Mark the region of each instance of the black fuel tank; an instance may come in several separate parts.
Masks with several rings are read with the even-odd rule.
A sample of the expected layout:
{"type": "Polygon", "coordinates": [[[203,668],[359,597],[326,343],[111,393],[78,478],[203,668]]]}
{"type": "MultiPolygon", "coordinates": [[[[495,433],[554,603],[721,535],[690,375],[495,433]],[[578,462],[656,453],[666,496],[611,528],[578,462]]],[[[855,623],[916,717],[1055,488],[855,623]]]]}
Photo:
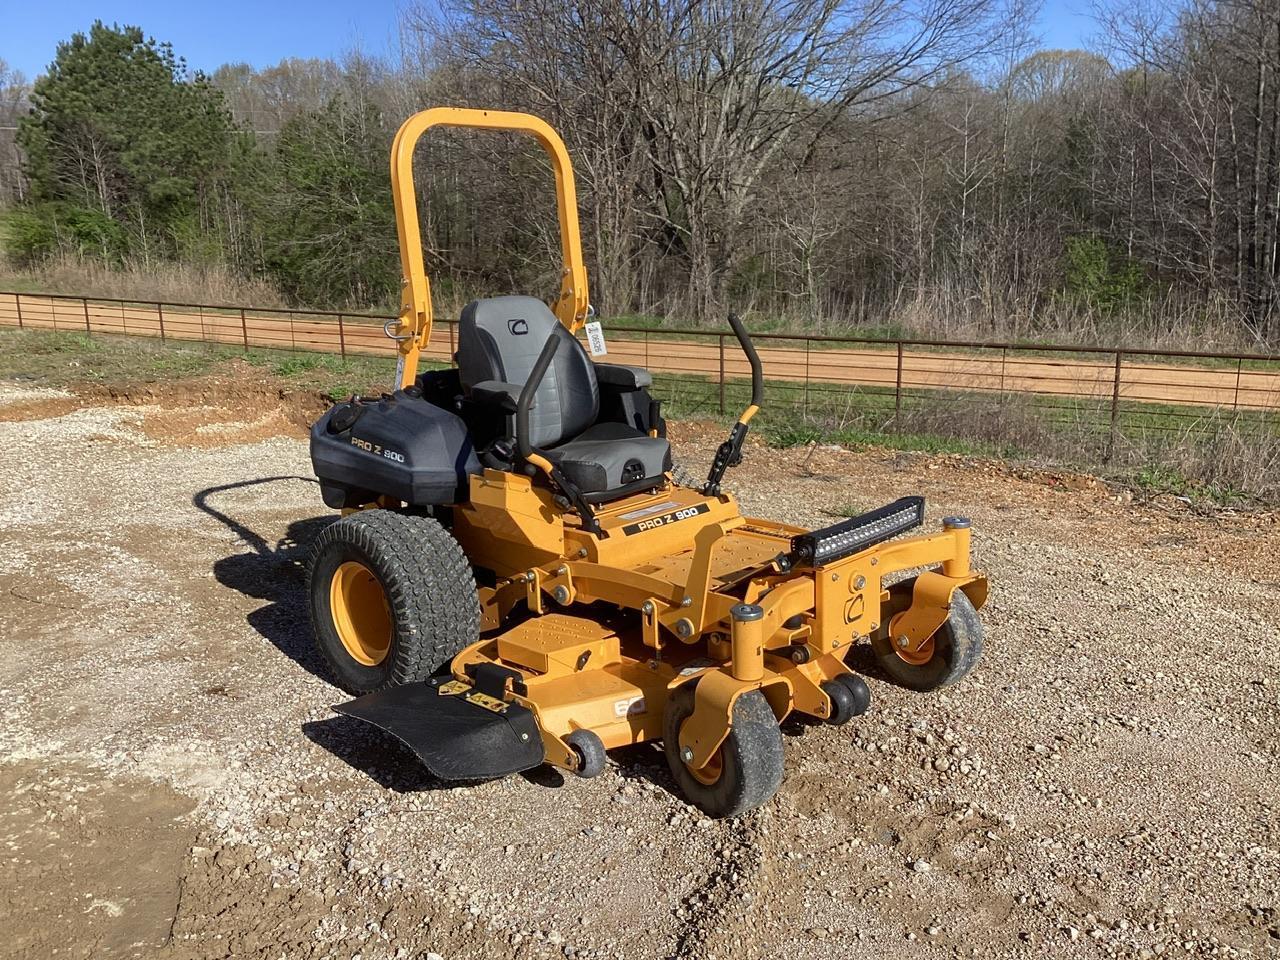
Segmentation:
{"type": "Polygon", "coordinates": [[[334,405],[312,426],[310,452],[325,504],[334,509],[363,505],[383,494],[416,506],[456,504],[467,499],[468,476],[481,471],[466,424],[455,414],[423,399],[417,387],[407,394],[403,389],[381,399],[355,399],[334,405]]]}

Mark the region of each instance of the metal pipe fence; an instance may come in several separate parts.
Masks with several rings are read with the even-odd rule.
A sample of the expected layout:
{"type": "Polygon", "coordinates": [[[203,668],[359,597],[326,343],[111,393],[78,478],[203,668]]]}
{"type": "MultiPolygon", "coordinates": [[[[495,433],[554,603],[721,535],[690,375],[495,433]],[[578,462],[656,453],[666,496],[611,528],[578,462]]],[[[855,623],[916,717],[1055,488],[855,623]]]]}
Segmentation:
{"type": "MultiPolygon", "coordinates": [[[[800,418],[879,431],[939,432],[941,410],[947,413],[947,431],[995,441],[1023,422],[1073,429],[1094,439],[1105,459],[1132,433],[1176,436],[1225,419],[1249,429],[1280,431],[1280,355],[909,338],[762,333],[754,335],[770,386],[770,408],[793,410],[800,418]],[[971,426],[956,427],[966,415],[971,426]]],[[[396,346],[382,332],[388,316],[365,313],[125,300],[85,296],[0,292],[0,325],[92,335],[114,334],[218,345],[242,351],[273,350],[326,352],[342,356],[394,356],[396,346]]],[[[749,364],[724,332],[623,326],[609,332],[609,361],[645,366],[653,372],[664,397],[693,412],[729,414],[745,401],[749,364]]],[[[457,345],[456,319],[436,320],[424,358],[448,363],[457,345]]]]}

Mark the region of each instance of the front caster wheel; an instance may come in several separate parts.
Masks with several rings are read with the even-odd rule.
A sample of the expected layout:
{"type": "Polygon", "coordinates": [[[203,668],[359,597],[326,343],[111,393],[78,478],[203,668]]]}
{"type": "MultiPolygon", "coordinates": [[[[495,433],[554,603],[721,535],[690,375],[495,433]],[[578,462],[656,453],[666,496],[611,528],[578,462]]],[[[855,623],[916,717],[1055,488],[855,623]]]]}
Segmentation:
{"type": "Polygon", "coordinates": [[[977,612],[964,591],[958,590],[953,594],[948,618],[929,640],[914,654],[900,652],[893,643],[887,626],[894,615],[910,607],[914,578],[894,585],[889,601],[882,610],[884,627],[871,636],[872,646],[880,666],[895,683],[912,690],[926,692],[953,684],[968,674],[980,659],[983,649],[983,628],[977,612]]]}
{"type": "Polygon", "coordinates": [[[581,778],[592,778],[598,776],[604,770],[606,763],[606,750],[599,736],[589,730],[582,729],[574,731],[564,738],[566,744],[577,756],[579,764],[574,773],[581,778]]]}
{"type": "Polygon", "coordinates": [[[784,764],[782,738],[778,723],[763,693],[755,689],[743,694],[735,701],[731,730],[710,761],[701,769],[691,769],[681,757],[678,732],[694,710],[694,690],[686,684],[674,691],[668,701],[664,718],[664,751],[674,779],[686,798],[712,817],[719,818],[735,816],[760,806],[774,796],[781,782],[784,764]]]}

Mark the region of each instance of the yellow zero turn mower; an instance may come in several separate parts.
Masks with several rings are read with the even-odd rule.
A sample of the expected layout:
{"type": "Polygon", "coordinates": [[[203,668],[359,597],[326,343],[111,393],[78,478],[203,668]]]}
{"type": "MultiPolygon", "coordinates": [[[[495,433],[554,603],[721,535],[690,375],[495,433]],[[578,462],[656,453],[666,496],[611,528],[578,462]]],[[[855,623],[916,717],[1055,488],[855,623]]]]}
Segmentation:
{"type": "Polygon", "coordinates": [[[674,779],[688,798],[712,816],[732,816],[762,804],[776,792],[784,772],[780,722],[794,712],[839,725],[867,710],[869,688],[845,663],[851,649],[865,639],[889,677],[912,690],[933,690],[963,678],[981,654],[986,578],[970,569],[970,522],[953,516],[931,533],[901,538],[923,522],[923,498],[910,496],[818,531],[746,516],[721,485],[726,469],[740,462],[749,423],[762,401],[762,365],[740,320],[729,321],[752,367],[753,399],[717,452],[707,481],[699,488],[674,482],[664,421],[643,368],[593,362],[575,335],[590,314],[572,171],[565,145],[545,121],[517,113],[439,108],[413,115],[395,137],[391,165],[404,278],[402,312],[387,330],[399,343],[398,381],[392,394],[337,403],[312,427],[311,454],[325,502],[344,514],[318,536],[309,571],[310,610],[317,643],[341,687],[358,697],[334,709],[384,729],[408,745],[434,775],[447,780],[499,777],[548,763],[588,778],[602,772],[609,748],[661,739],[674,779]],[[432,126],[526,131],[543,144],[555,172],[564,263],[562,289],[553,305],[521,295],[474,301],[460,315],[455,368],[417,373],[418,357],[431,335],[431,297],[423,262],[412,168],[415,143],[432,126]]]}

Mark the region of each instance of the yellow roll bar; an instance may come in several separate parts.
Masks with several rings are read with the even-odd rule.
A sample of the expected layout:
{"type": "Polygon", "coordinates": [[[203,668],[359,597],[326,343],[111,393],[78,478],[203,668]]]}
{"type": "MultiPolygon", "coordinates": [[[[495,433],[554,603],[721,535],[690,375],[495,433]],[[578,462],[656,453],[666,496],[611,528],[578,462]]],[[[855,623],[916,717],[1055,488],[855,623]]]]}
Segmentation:
{"type": "Polygon", "coordinates": [[[419,139],[430,127],[443,126],[531,132],[549,155],[555,175],[563,262],[561,291],[552,308],[563,325],[574,333],[586,322],[589,301],[586,272],[582,256],[575,187],[571,162],[565,145],[554,129],[538,117],[522,113],[443,107],[418,112],[403,123],[397,133],[391,150],[391,175],[402,269],[402,305],[395,332],[398,343],[397,385],[405,388],[416,378],[419,354],[429,341],[433,319],[429,282],[425,271],[413,173],[413,155],[419,139]]]}

